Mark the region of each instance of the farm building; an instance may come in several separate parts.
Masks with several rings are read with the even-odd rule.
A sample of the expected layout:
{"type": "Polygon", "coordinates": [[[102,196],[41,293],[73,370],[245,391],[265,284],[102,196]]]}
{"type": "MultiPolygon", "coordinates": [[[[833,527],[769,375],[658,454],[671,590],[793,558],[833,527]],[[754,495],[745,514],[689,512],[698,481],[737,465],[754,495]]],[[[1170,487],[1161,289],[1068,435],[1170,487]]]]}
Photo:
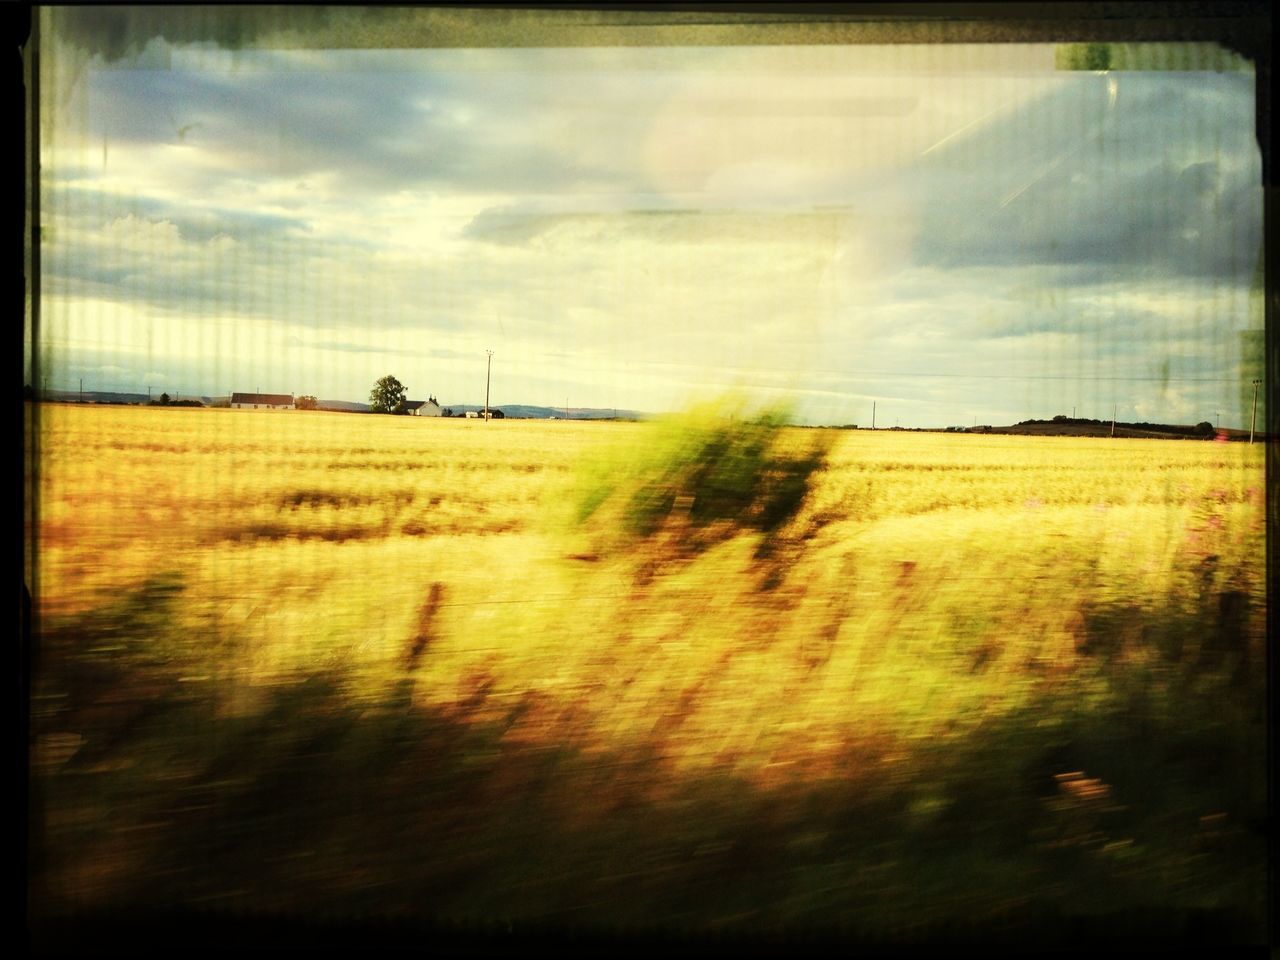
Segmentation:
{"type": "Polygon", "coordinates": [[[230,407],[238,409],[294,409],[294,399],[292,395],[232,392],[230,407]]]}
{"type": "Polygon", "coordinates": [[[442,409],[435,397],[431,397],[424,401],[405,401],[405,412],[410,415],[418,416],[439,417],[442,415],[442,409]]]}

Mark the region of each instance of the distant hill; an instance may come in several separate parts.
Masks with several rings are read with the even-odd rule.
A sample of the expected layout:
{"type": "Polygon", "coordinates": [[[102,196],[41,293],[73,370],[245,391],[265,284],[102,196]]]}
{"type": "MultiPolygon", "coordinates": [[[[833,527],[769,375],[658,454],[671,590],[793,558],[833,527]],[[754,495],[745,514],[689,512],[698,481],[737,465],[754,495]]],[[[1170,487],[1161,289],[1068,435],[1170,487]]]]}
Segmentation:
{"type": "Polygon", "coordinates": [[[370,404],[337,400],[317,400],[317,409],[326,410],[348,412],[369,412],[370,408],[370,404]]]}
{"type": "MultiPolygon", "coordinates": [[[[1027,420],[1009,426],[969,428],[967,432],[1052,436],[1109,437],[1113,435],[1111,421],[1060,416],[1050,420],[1027,420]]],[[[1212,440],[1221,434],[1230,439],[1248,438],[1248,431],[1225,429],[1217,430],[1207,423],[1196,425],[1161,424],[1146,422],[1124,422],[1116,421],[1113,436],[1127,438],[1212,440]]]]}
{"type": "MultiPolygon", "coordinates": [[[[126,404],[146,404],[150,401],[147,394],[105,391],[86,391],[82,394],[78,391],[60,391],[52,390],[44,394],[43,399],[56,402],[79,402],[82,398],[85,403],[126,404]]],[[[212,402],[210,397],[198,397],[191,395],[173,395],[170,399],[188,401],[198,401],[207,405],[212,402]]],[[[154,391],[151,400],[158,401],[161,393],[154,391]]]]}
{"type": "Polygon", "coordinates": [[[82,399],[86,402],[109,403],[145,403],[149,400],[145,394],[121,393],[94,391],[86,391],[82,394],[78,391],[60,391],[53,390],[43,393],[42,399],[57,402],[77,402],[82,399]]]}

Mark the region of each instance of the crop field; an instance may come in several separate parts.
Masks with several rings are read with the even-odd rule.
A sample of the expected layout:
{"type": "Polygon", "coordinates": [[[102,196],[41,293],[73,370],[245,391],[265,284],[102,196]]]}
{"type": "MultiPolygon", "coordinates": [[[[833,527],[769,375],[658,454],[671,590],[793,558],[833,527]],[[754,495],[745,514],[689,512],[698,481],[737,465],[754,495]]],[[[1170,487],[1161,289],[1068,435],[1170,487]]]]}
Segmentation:
{"type": "Polygon", "coordinates": [[[168,908],[299,919],[333,916],[681,934],[851,930],[873,939],[1053,936],[1085,917],[1140,925],[1134,935],[1262,941],[1265,929],[1265,509],[1262,444],[927,434],[792,428],[745,411],[708,408],[660,423],[438,420],[315,412],[83,407],[42,405],[27,463],[36,510],[27,534],[34,611],[30,695],[30,903],[43,919],[168,908]]]}

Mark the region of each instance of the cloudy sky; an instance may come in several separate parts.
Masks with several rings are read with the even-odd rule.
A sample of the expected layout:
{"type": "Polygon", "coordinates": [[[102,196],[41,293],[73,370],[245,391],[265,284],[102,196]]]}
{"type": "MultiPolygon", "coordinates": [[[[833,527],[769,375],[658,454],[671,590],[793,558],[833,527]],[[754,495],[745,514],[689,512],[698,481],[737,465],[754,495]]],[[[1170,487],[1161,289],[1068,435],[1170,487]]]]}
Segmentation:
{"type": "Polygon", "coordinates": [[[235,49],[155,38],[122,57],[63,42],[52,16],[41,61],[40,376],[51,388],[219,395],[257,389],[363,402],[379,375],[394,373],[417,399],[433,394],[446,404],[483,403],[486,349],[494,351],[492,402],[665,411],[724,386],[794,401],[804,422],[871,424],[918,426],[1006,422],[1058,414],[1191,423],[1206,420],[1247,427],[1263,209],[1252,72],[1056,71],[1053,46],[620,46],[553,48],[346,49],[295,42],[235,49]]]}

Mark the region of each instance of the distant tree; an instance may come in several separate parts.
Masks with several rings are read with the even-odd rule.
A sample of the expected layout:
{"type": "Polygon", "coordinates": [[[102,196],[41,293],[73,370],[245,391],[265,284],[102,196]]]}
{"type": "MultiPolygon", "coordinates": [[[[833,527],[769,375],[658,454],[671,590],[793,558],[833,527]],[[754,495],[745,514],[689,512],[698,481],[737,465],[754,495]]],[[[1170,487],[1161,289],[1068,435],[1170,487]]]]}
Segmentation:
{"type": "Polygon", "coordinates": [[[310,395],[303,395],[296,398],[295,403],[295,408],[299,410],[316,410],[318,403],[317,398],[310,395]]]}
{"type": "Polygon", "coordinates": [[[1212,423],[1206,421],[1202,421],[1196,425],[1195,432],[1198,435],[1204,437],[1216,436],[1216,431],[1212,423]]]}
{"type": "Polygon", "coordinates": [[[453,412],[451,408],[445,408],[442,412],[442,417],[452,417],[454,416],[453,412]]]}
{"type": "Polygon", "coordinates": [[[371,412],[378,413],[398,414],[403,413],[405,408],[406,388],[393,375],[387,375],[377,381],[370,395],[371,412]]]}
{"type": "Polygon", "coordinates": [[[161,405],[168,405],[170,402],[170,397],[166,392],[161,394],[160,401],[159,401],[161,405]]]}

